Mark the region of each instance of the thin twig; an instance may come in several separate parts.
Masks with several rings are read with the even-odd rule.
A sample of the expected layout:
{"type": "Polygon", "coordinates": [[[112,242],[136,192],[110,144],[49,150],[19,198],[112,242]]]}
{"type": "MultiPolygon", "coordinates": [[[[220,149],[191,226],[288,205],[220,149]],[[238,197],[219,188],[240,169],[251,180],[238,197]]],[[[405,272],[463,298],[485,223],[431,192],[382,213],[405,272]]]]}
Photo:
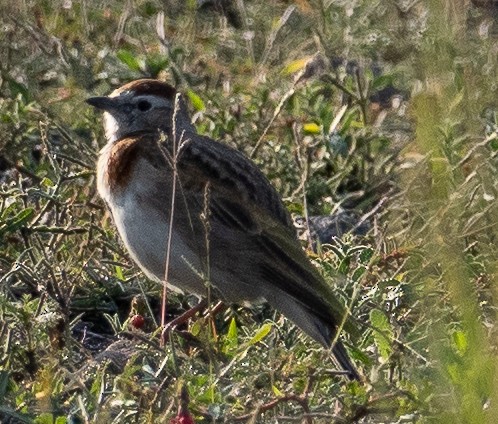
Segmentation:
{"type": "Polygon", "coordinates": [[[274,112],[272,117],[259,138],[249,156],[252,159],[255,155],[259,149],[264,139],[273,123],[280,113],[283,107],[287,101],[295,92],[296,83],[294,83],[290,90],[287,91],[282,97],[274,112]]]}
{"type": "Polygon", "coordinates": [[[352,97],[354,100],[359,101],[360,97],[354,92],[342,84],[338,79],[331,76],[327,74],[324,74],[321,78],[327,82],[328,82],[335,86],[345,93],[352,97]]]}
{"type": "Polygon", "coordinates": [[[385,197],[381,198],[375,207],[367,213],[361,216],[361,217],[356,224],[356,225],[348,232],[353,233],[365,222],[380,209],[389,198],[388,196],[383,196],[385,197]]]}
{"type": "Polygon", "coordinates": [[[264,52],[263,51],[261,62],[260,60],[259,66],[261,67],[267,62],[270,53],[273,47],[275,41],[280,31],[285,25],[297,7],[294,5],[292,5],[287,7],[282,16],[280,17],[278,25],[271,32],[267,40],[264,52]]]}
{"type": "Polygon", "coordinates": [[[467,153],[457,164],[453,169],[453,172],[467,162],[477,149],[486,145],[490,142],[494,140],[498,137],[498,131],[494,131],[494,132],[487,136],[485,139],[478,143],[473,146],[467,153]]]}
{"type": "Polygon", "coordinates": [[[33,173],[23,166],[15,163],[4,156],[2,155],[1,157],[6,164],[6,167],[16,169],[19,173],[27,176],[33,180],[37,184],[41,182],[42,178],[39,177],[33,173]]]}
{"type": "Polygon", "coordinates": [[[87,233],[89,230],[88,228],[80,227],[72,227],[66,228],[50,226],[42,225],[31,226],[31,227],[27,228],[27,232],[32,233],[46,233],[55,234],[70,235],[87,233]]]}
{"type": "MultiPolygon", "coordinates": [[[[165,266],[163,287],[161,321],[161,326],[165,327],[166,317],[167,289],[169,278],[169,272],[171,253],[174,218],[174,213],[176,201],[176,194],[178,175],[178,170],[177,165],[179,157],[183,147],[190,141],[185,138],[185,131],[183,130],[178,140],[177,139],[177,121],[181,106],[181,94],[177,92],[175,99],[175,105],[172,120],[172,153],[171,164],[173,172],[170,212],[166,250],[165,266]]],[[[159,140],[158,144],[160,147],[163,140],[159,140]]],[[[165,154],[166,159],[169,157],[165,154]]]]}
{"type": "Polygon", "coordinates": [[[167,287],[169,279],[169,268],[171,252],[173,223],[175,206],[177,173],[176,142],[176,117],[178,106],[179,95],[177,94],[175,101],[175,108],[173,118],[173,142],[173,161],[172,166],[173,172],[170,211],[166,249],[165,267],[164,276],[162,300],[161,325],[164,328],[166,320],[167,287]]]}
{"type": "Polygon", "coordinates": [[[364,90],[359,69],[360,68],[356,68],[355,71],[355,75],[357,86],[359,98],[359,104],[362,112],[363,120],[364,125],[367,126],[367,116],[366,105],[367,101],[364,90]]]}

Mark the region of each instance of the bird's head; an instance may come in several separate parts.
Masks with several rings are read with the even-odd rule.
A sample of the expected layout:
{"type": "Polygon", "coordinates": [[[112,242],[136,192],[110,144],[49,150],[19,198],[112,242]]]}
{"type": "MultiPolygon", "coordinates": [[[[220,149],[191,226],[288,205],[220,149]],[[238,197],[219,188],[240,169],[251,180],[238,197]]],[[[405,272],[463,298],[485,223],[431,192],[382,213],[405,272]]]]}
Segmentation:
{"type": "Polygon", "coordinates": [[[159,80],[147,79],[140,79],[121,86],[112,92],[109,96],[93,97],[86,100],[88,104],[104,111],[104,126],[107,139],[112,142],[137,132],[147,132],[159,130],[169,132],[173,126],[173,116],[177,117],[175,122],[182,128],[191,125],[187,108],[181,96],[177,96],[177,89],[159,80]]]}

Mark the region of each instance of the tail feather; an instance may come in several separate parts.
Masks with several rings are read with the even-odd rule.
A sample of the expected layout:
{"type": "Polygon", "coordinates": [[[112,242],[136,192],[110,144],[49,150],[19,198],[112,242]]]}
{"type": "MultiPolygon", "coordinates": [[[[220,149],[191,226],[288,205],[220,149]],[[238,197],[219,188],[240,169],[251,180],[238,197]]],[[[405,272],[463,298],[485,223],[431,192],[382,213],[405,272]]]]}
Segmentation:
{"type": "Polygon", "coordinates": [[[343,344],[338,340],[337,340],[333,346],[332,351],[334,358],[337,362],[337,365],[345,371],[347,371],[347,375],[350,380],[354,380],[361,381],[361,377],[350,359],[348,354],[343,344]]]}
{"type": "MultiPolygon", "coordinates": [[[[294,298],[285,293],[275,291],[266,296],[266,300],[276,309],[278,310],[291,320],[307,334],[325,347],[330,348],[336,331],[332,318],[326,319],[316,314],[316,312],[294,298]]],[[[332,348],[333,359],[337,367],[347,372],[347,377],[351,380],[356,380],[360,381],[361,377],[356,368],[353,364],[343,344],[337,339],[332,348]]]]}

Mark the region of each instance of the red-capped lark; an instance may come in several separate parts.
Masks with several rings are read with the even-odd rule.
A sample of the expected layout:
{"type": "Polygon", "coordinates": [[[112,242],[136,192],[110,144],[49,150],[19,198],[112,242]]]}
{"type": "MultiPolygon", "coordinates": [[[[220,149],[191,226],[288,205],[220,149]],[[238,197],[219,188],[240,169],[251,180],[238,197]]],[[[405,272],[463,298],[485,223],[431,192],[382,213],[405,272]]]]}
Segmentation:
{"type": "MultiPolygon", "coordinates": [[[[168,266],[168,283],[174,288],[206,297],[206,280],[215,296],[228,303],[251,303],[265,301],[295,323],[307,334],[326,347],[331,347],[337,363],[351,379],[361,379],[340,340],[336,340],[338,326],[344,321],[345,309],[335,297],[331,289],[311,263],[300,245],[288,213],[275,189],[251,160],[233,148],[196,133],[182,96],[171,86],[157,80],[144,79],[131,82],[115,90],[108,97],[94,97],[87,100],[89,104],[104,111],[104,124],[107,143],[100,153],[97,168],[98,191],[110,209],[117,229],[131,256],[148,277],[163,283],[168,266]]],[[[346,319],[344,329],[352,329],[353,325],[346,319]]]]}

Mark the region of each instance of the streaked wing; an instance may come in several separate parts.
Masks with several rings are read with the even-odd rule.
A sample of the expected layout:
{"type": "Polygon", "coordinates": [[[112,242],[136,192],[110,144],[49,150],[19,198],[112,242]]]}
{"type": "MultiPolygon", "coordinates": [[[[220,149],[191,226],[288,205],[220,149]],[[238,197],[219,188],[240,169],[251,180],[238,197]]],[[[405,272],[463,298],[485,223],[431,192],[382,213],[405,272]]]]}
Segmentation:
{"type": "MultiPolygon", "coordinates": [[[[334,296],[330,288],[310,262],[297,239],[288,214],[277,193],[259,169],[240,153],[228,147],[207,138],[185,145],[179,160],[180,178],[181,184],[186,196],[192,198],[203,192],[199,185],[209,181],[210,220],[232,231],[240,232],[239,241],[253,245],[260,258],[254,269],[267,283],[287,293],[300,302],[313,308],[314,312],[334,327],[343,320],[344,308],[334,296]],[[211,151],[206,157],[206,151],[211,151]]],[[[220,237],[219,231],[215,236],[220,237]]],[[[204,201],[198,198],[198,202],[204,201]]]]}
{"type": "Polygon", "coordinates": [[[179,166],[184,176],[183,182],[187,185],[209,180],[217,194],[223,194],[225,198],[244,204],[257,204],[264,214],[286,226],[292,228],[292,222],[288,213],[281,201],[277,192],[258,168],[240,152],[214,140],[197,135],[187,142],[181,152],[179,160],[179,166]]]}

